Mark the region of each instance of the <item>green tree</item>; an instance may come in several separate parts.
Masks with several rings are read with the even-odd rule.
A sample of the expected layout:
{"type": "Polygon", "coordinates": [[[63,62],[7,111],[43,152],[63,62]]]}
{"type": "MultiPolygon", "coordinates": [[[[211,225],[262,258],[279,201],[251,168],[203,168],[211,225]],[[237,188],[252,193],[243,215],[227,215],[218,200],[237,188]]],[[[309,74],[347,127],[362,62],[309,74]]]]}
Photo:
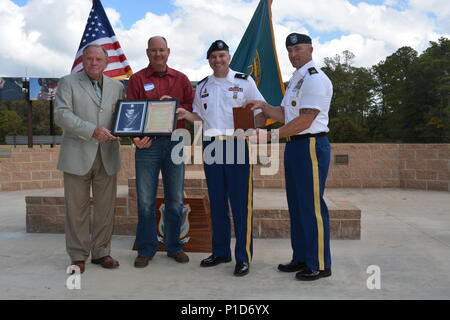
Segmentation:
{"type": "Polygon", "coordinates": [[[402,109],[402,113],[404,117],[403,130],[403,142],[412,142],[439,143],[450,141],[450,65],[450,39],[442,38],[437,42],[430,42],[430,46],[418,59],[411,70],[408,80],[407,89],[409,93],[407,97],[407,101],[405,105],[402,109]]]}
{"type": "MultiPolygon", "coordinates": [[[[50,114],[51,110],[50,106],[50,102],[46,101],[33,101],[33,135],[50,135],[50,114]]],[[[54,135],[62,135],[62,129],[55,124],[53,124],[54,130],[54,135]]]]}
{"type": "Polygon", "coordinates": [[[372,67],[372,71],[375,81],[375,99],[376,103],[370,113],[368,121],[368,126],[370,133],[374,141],[402,141],[404,134],[404,107],[407,106],[408,95],[410,94],[408,90],[408,83],[410,76],[411,69],[417,61],[418,57],[418,52],[409,47],[402,47],[383,61],[372,67]]]}
{"type": "Polygon", "coordinates": [[[5,143],[5,136],[10,135],[18,135],[23,134],[24,130],[26,133],[26,127],[24,126],[22,118],[18,115],[16,111],[12,110],[8,110],[8,109],[4,107],[0,107],[0,143],[5,143]]]}
{"type": "Polygon", "coordinates": [[[329,139],[333,142],[366,142],[368,139],[368,130],[355,122],[353,118],[345,115],[342,115],[331,119],[329,124],[330,130],[329,139]]]}
{"type": "Polygon", "coordinates": [[[375,85],[375,81],[372,74],[369,69],[360,67],[354,67],[353,63],[355,56],[349,51],[344,51],[341,55],[337,55],[333,58],[325,58],[325,67],[321,69],[326,73],[333,83],[334,92],[330,110],[330,127],[335,131],[331,136],[331,141],[338,142],[364,141],[368,139],[367,130],[363,129],[366,125],[366,120],[374,103],[374,96],[373,92],[375,85]]]}

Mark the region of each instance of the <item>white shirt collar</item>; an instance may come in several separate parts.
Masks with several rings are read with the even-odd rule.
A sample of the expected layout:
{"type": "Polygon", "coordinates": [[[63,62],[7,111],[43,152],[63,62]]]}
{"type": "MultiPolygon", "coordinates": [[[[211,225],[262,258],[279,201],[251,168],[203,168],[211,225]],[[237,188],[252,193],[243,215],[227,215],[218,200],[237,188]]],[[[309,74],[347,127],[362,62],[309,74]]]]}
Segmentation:
{"type": "Polygon", "coordinates": [[[315,67],[315,64],[313,60],[311,60],[303,66],[295,71],[293,75],[293,76],[298,75],[302,77],[304,77],[307,73],[309,68],[314,67],[315,67]]]}
{"type": "MultiPolygon", "coordinates": [[[[235,76],[236,72],[231,69],[230,69],[226,77],[222,79],[227,79],[225,80],[231,83],[234,83],[235,76]]],[[[216,79],[218,79],[213,75],[211,75],[211,80],[212,78],[213,82],[217,83],[216,79]]]]}

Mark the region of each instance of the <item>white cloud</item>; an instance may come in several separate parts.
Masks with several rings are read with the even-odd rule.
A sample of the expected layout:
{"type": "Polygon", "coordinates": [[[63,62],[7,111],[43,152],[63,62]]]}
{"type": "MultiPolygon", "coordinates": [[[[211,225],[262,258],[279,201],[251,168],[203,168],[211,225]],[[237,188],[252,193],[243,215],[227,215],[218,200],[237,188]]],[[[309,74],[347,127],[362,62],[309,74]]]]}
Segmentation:
{"type": "Polygon", "coordinates": [[[123,24],[120,18],[122,18],[121,17],[120,13],[116,10],[112,8],[105,8],[105,11],[109,21],[111,24],[111,25],[124,29],[123,24]]]}
{"type": "Polygon", "coordinates": [[[435,16],[437,27],[441,32],[446,34],[448,38],[450,31],[450,6],[447,0],[429,0],[425,1],[421,0],[410,0],[410,5],[412,9],[421,12],[425,12],[430,13],[435,16]]]}
{"type": "Polygon", "coordinates": [[[153,35],[161,35],[167,38],[171,51],[169,65],[182,71],[194,80],[200,80],[211,72],[206,59],[206,52],[210,44],[217,39],[223,39],[233,50],[237,47],[256,6],[257,2],[249,3],[244,3],[240,0],[231,0],[226,3],[222,2],[203,0],[192,1],[188,0],[178,0],[174,3],[179,8],[171,15],[156,15],[148,12],[144,19],[138,21],[128,30],[115,29],[126,53],[132,62],[132,67],[136,71],[146,66],[148,62],[145,54],[145,50],[148,38],[153,35]],[[239,7],[241,10],[228,10],[232,7],[239,7]]]}
{"type": "Polygon", "coordinates": [[[70,71],[73,60],[83,32],[90,6],[90,0],[66,1],[44,1],[32,0],[25,7],[20,7],[8,0],[0,0],[0,44],[0,75],[7,76],[27,76],[60,76],[70,71]]]}
{"type": "Polygon", "coordinates": [[[358,34],[352,34],[331,41],[324,44],[319,45],[315,55],[315,60],[322,61],[327,57],[333,57],[337,54],[341,54],[343,51],[348,50],[355,54],[355,58],[354,62],[356,66],[371,66],[380,62],[380,57],[386,57],[387,55],[393,53],[388,51],[384,42],[383,41],[364,37],[358,34]]]}
{"type": "Polygon", "coordinates": [[[351,34],[357,34],[365,37],[383,41],[393,50],[406,45],[423,48],[431,38],[438,38],[437,34],[433,32],[435,25],[429,18],[424,11],[414,10],[399,11],[382,5],[372,5],[362,2],[357,5],[353,5],[346,0],[317,0],[313,2],[306,0],[297,0],[298,5],[289,7],[289,0],[278,0],[274,5],[274,16],[279,17],[276,22],[281,23],[286,19],[295,19],[303,22],[312,31],[326,32],[339,31],[345,32],[351,34]]]}
{"type": "MultiPolygon", "coordinates": [[[[292,32],[308,33],[313,36],[316,60],[320,65],[325,57],[332,57],[348,49],[356,55],[355,64],[359,66],[370,66],[377,63],[403,46],[411,46],[420,52],[426,48],[430,40],[435,41],[441,36],[447,36],[450,29],[450,7],[445,0],[409,0],[409,5],[403,0],[385,0],[383,5],[372,5],[362,2],[355,6],[347,0],[275,0],[273,4],[274,29],[280,66],[286,81],[293,71],[284,46],[285,37],[292,32]]],[[[120,12],[114,9],[105,9],[134,71],[144,68],[148,62],[145,53],[147,39],[153,35],[163,35],[168,39],[172,52],[169,62],[171,66],[184,72],[193,80],[199,80],[211,72],[204,55],[210,43],[217,39],[223,39],[235,50],[259,1],[246,2],[241,0],[213,1],[207,0],[175,0],[176,10],[170,14],[158,15],[148,12],[143,19],[137,21],[128,29],[123,26],[120,12]]],[[[26,68],[29,76],[61,76],[69,72],[84,29],[91,4],[91,0],[30,0],[24,7],[19,7],[9,0],[0,0],[0,76],[24,76],[26,68]]]]}
{"type": "Polygon", "coordinates": [[[385,0],[384,3],[384,5],[389,6],[394,6],[398,5],[398,1],[396,0],[385,0]]]}

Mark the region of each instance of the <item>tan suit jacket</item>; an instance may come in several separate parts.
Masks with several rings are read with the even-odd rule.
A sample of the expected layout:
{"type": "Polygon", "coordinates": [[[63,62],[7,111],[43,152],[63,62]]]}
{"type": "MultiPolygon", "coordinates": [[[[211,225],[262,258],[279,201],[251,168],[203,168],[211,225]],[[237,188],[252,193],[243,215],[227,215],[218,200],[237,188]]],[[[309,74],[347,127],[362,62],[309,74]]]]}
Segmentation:
{"type": "Polygon", "coordinates": [[[102,126],[111,130],[113,125],[113,114],[117,101],[124,98],[124,86],[118,81],[104,76],[103,81],[102,97],[101,101],[97,96],[91,81],[85,72],[71,74],[60,79],[55,101],[55,123],[64,128],[64,133],[57,168],[62,171],[81,176],[87,174],[94,162],[99,147],[103,164],[108,175],[115,175],[120,169],[120,146],[118,141],[101,143],[92,137],[94,131],[97,126],[102,126]]]}

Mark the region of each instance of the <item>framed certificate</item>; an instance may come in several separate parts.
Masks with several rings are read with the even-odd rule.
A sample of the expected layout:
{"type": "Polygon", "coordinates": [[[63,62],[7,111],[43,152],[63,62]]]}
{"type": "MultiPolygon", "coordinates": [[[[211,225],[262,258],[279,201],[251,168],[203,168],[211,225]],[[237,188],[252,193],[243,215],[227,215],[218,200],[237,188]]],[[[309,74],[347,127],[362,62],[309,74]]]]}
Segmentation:
{"type": "Polygon", "coordinates": [[[116,108],[114,125],[113,130],[113,135],[126,137],[147,136],[170,136],[176,128],[176,123],[177,119],[176,110],[178,106],[178,100],[123,100],[119,101],[116,108]]]}

